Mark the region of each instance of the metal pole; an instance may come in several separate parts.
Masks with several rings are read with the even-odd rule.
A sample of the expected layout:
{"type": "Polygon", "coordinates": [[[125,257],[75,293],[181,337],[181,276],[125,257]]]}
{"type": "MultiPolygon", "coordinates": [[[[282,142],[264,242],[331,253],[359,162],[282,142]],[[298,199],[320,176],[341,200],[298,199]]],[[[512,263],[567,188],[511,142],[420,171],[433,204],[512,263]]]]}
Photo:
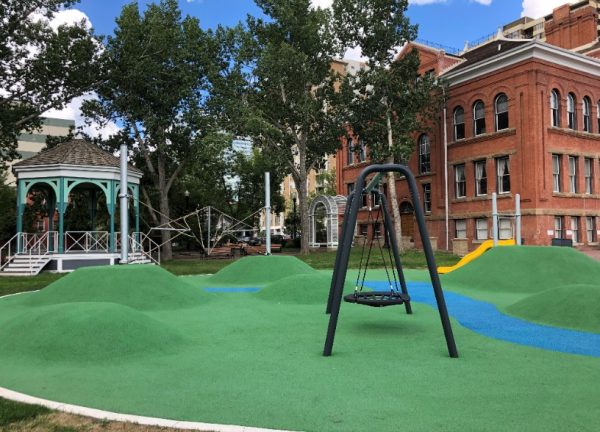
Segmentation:
{"type": "Polygon", "coordinates": [[[265,171],[265,219],[266,241],[266,255],[271,255],[271,218],[270,195],[270,173],[265,171]]]}
{"type": "Polygon", "coordinates": [[[208,206],[208,221],[207,238],[208,252],[210,255],[211,239],[211,206],[208,206]]]}
{"type": "Polygon", "coordinates": [[[498,220],[497,199],[497,195],[494,191],[494,193],[492,193],[492,218],[493,240],[493,246],[496,247],[498,243],[498,220]]]}
{"type": "Polygon", "coordinates": [[[449,243],[449,199],[448,192],[449,194],[448,183],[448,152],[447,148],[448,144],[447,131],[447,109],[445,105],[444,107],[443,114],[444,118],[443,122],[444,128],[444,188],[445,194],[445,224],[446,246],[446,250],[449,251],[450,250],[449,243]]]}
{"type": "Polygon", "coordinates": [[[520,194],[516,194],[515,197],[515,208],[516,230],[516,244],[520,246],[522,242],[521,239],[521,211],[520,198],[520,194]]]}
{"type": "Polygon", "coordinates": [[[128,178],[128,172],[127,159],[128,149],[126,144],[122,144],[120,148],[120,220],[121,242],[121,257],[120,264],[128,264],[128,234],[129,230],[128,215],[128,186],[127,182],[128,178]]]}

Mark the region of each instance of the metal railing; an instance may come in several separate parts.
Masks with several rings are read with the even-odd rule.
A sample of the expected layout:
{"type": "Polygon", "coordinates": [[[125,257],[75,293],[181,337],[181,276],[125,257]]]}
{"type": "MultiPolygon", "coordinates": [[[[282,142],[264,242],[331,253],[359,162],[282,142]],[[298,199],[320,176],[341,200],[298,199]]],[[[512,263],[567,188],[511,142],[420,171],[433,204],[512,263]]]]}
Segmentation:
{"type": "Polygon", "coordinates": [[[16,253],[18,248],[18,243],[23,233],[17,233],[9,240],[2,246],[0,248],[0,271],[9,264],[13,257],[16,253]]]}
{"type": "Polygon", "coordinates": [[[134,254],[136,253],[140,253],[151,261],[160,266],[160,245],[150,238],[147,234],[140,232],[134,232],[129,236],[130,246],[130,252],[134,254]]]}
{"type": "Polygon", "coordinates": [[[73,251],[88,252],[109,252],[110,244],[109,240],[110,236],[107,231],[67,231],[64,235],[64,251],[65,253],[73,251]]]}
{"type": "Polygon", "coordinates": [[[50,254],[55,252],[56,250],[58,239],[58,233],[55,231],[50,231],[40,234],[35,234],[21,233],[27,235],[27,247],[28,248],[19,254],[27,254],[29,259],[29,273],[33,275],[39,273],[40,268],[34,267],[34,263],[38,265],[41,261],[47,263],[46,257],[50,254]]]}

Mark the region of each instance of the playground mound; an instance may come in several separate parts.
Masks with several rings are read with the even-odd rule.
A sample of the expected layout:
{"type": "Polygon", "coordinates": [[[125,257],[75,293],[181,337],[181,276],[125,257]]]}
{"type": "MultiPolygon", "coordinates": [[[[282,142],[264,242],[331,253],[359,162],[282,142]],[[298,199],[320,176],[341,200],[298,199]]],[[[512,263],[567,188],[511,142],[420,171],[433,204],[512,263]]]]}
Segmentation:
{"type": "MultiPolygon", "coordinates": [[[[305,304],[326,304],[328,297],[331,281],[331,276],[324,274],[316,273],[318,274],[304,274],[289,276],[266,285],[256,295],[259,299],[280,303],[305,304]]],[[[353,289],[350,284],[346,284],[346,292],[353,289]]]]}
{"type": "Polygon", "coordinates": [[[28,295],[23,301],[23,305],[38,306],[77,302],[104,302],[121,304],[139,310],[170,310],[198,306],[206,303],[208,296],[172,274],[158,266],[150,265],[129,265],[125,266],[105,266],[81,268],[54,282],[39,292],[28,295]]]}
{"type": "Polygon", "coordinates": [[[507,307],[506,311],[515,316],[535,322],[593,332],[600,333],[600,289],[600,285],[574,284],[576,285],[567,285],[537,293],[507,307]]]}
{"type": "Polygon", "coordinates": [[[30,308],[12,320],[0,329],[0,350],[10,356],[37,361],[56,361],[77,363],[86,362],[118,362],[129,357],[161,354],[168,354],[177,350],[183,340],[182,335],[176,330],[132,308],[112,303],[68,303],[30,308]]]}
{"type": "Polygon", "coordinates": [[[271,256],[251,256],[240,259],[225,267],[210,278],[210,283],[221,285],[225,284],[238,285],[264,285],[291,276],[306,274],[318,274],[318,272],[307,264],[295,257],[278,255],[280,256],[269,255],[271,256]]]}
{"type": "Polygon", "coordinates": [[[537,293],[550,289],[574,284],[593,285],[597,284],[600,279],[600,264],[577,250],[565,247],[546,247],[523,246],[519,247],[499,247],[493,248],[469,264],[441,277],[444,283],[453,284],[466,288],[486,291],[532,293],[537,293]]]}

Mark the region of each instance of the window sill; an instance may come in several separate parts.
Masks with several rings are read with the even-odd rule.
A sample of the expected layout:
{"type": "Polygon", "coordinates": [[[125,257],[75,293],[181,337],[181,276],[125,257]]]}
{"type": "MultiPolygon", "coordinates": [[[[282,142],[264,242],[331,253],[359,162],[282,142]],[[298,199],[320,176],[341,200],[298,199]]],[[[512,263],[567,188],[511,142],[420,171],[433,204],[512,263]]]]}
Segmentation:
{"type": "Polygon", "coordinates": [[[582,131],[574,130],[566,128],[552,126],[547,129],[549,133],[571,136],[587,139],[600,140],[600,134],[591,133],[582,131]]]}
{"type": "Polygon", "coordinates": [[[516,128],[509,128],[503,130],[494,132],[486,133],[471,137],[453,141],[448,143],[448,146],[457,146],[471,144],[490,140],[499,138],[505,136],[510,136],[516,134],[516,128]]]}
{"type": "Polygon", "coordinates": [[[596,199],[600,198],[600,195],[596,194],[580,193],[574,192],[576,193],[568,192],[557,192],[553,191],[552,194],[553,197],[568,198],[592,198],[596,199]]]}

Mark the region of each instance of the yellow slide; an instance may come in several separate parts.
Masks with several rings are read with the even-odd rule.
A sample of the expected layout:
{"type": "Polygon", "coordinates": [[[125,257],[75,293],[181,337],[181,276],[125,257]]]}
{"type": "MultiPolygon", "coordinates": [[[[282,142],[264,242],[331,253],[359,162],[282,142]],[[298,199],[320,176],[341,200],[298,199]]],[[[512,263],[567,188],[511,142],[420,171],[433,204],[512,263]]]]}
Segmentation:
{"type": "MultiPolygon", "coordinates": [[[[444,274],[449,273],[465,265],[478,258],[485,252],[493,247],[493,240],[485,240],[479,247],[473,251],[464,256],[458,263],[453,266],[438,267],[438,274],[444,274]]],[[[516,244],[514,238],[509,240],[499,240],[497,246],[512,246],[516,244]]]]}

